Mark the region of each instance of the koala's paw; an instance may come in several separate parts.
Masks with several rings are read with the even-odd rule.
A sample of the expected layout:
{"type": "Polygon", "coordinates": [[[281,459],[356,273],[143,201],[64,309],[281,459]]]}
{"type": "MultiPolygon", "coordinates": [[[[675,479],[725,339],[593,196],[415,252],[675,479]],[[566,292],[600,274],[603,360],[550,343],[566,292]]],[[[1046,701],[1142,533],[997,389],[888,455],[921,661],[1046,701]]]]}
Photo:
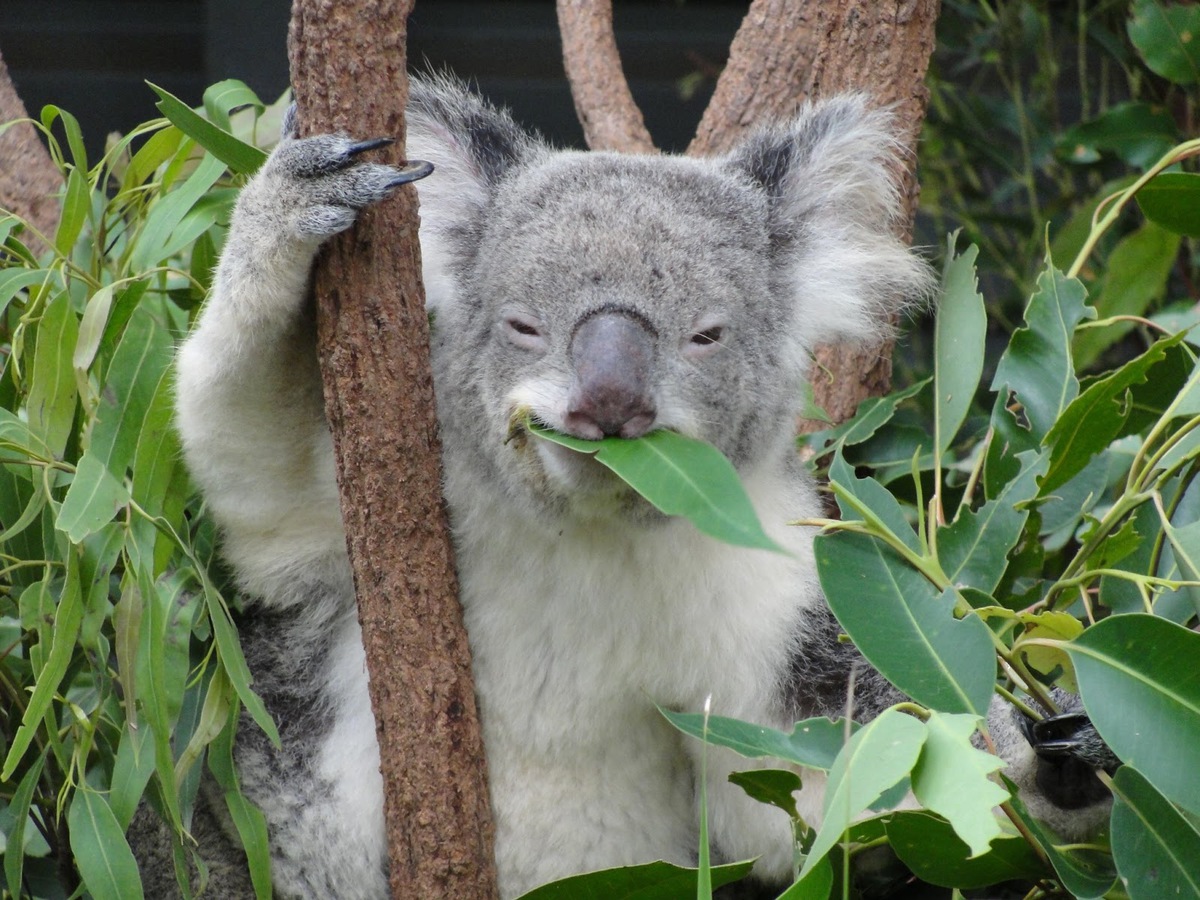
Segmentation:
{"type": "Polygon", "coordinates": [[[1121,763],[1100,736],[1085,713],[1074,711],[1046,718],[1036,722],[1021,717],[1021,727],[1037,759],[1036,783],[1047,798],[1062,809],[1080,809],[1107,799],[1110,793],[1095,775],[1099,769],[1112,774],[1121,763]]]}
{"type": "Polygon", "coordinates": [[[399,168],[360,160],[362,154],[391,143],[389,138],[356,141],[343,134],[328,134],[300,139],[285,139],[276,149],[264,167],[262,185],[266,201],[284,205],[286,213],[283,217],[291,231],[302,238],[322,240],[347,229],[353,224],[362,209],[383,199],[398,186],[424,177],[434,170],[431,163],[414,160],[399,168]]]}

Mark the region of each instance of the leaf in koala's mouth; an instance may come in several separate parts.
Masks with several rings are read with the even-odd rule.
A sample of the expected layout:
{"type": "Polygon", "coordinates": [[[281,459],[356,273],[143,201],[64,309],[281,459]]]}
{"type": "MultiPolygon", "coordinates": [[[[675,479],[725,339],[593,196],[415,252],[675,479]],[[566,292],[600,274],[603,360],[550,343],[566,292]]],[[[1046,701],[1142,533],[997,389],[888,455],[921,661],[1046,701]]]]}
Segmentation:
{"type": "Polygon", "coordinates": [[[552,430],[527,417],[523,426],[530,434],[580,453],[591,455],[655,507],[665,514],[687,518],[700,531],[719,540],[739,546],[787,553],[766,534],[734,467],[722,453],[710,444],[666,430],[657,430],[636,439],[610,437],[597,441],[581,439],[552,430]]]}

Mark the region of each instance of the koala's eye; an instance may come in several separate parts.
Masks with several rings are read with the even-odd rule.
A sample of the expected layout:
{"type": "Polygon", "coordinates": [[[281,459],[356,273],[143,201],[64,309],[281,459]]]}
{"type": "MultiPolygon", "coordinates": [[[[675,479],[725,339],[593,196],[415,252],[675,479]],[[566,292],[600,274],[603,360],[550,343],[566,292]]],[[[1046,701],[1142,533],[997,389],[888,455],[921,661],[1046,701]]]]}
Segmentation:
{"type": "Polygon", "coordinates": [[[720,343],[724,333],[724,328],[721,326],[715,326],[695,333],[690,337],[691,344],[698,346],[705,346],[720,343]]]}
{"type": "Polygon", "coordinates": [[[507,338],[515,345],[524,349],[539,350],[544,348],[545,342],[540,323],[531,317],[524,315],[512,314],[505,317],[503,324],[503,330],[507,338]]]}

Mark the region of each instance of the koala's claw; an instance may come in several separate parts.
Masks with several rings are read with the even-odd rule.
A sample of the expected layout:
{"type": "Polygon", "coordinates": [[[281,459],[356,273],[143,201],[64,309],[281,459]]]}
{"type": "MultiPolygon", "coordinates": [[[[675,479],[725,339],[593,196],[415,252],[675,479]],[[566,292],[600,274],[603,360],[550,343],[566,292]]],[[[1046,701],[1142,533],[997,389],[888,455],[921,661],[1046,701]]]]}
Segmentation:
{"type": "Polygon", "coordinates": [[[430,162],[419,160],[409,160],[408,163],[399,168],[397,176],[388,183],[389,188],[422,179],[434,171],[434,165],[430,162]]]}

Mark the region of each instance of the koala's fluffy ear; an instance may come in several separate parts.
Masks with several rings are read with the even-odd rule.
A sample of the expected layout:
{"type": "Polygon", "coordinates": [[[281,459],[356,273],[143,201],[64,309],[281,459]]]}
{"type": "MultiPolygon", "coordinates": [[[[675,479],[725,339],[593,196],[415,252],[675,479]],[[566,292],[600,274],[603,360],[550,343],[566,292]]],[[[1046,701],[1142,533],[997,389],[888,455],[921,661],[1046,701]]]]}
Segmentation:
{"type": "Polygon", "coordinates": [[[892,234],[901,203],[897,181],[900,154],[892,114],[871,107],[862,95],[847,95],[803,108],[791,125],[759,130],[728,156],[726,162],[745,174],[769,195],[779,284],[795,296],[799,337],[804,346],[843,341],[867,342],[887,336],[897,312],[928,297],[932,283],[927,265],[892,234]]]}
{"type": "Polygon", "coordinates": [[[506,111],[496,109],[471,92],[463,83],[449,76],[437,75],[411,78],[407,119],[406,155],[434,163],[434,173],[416,184],[420,201],[422,255],[428,307],[434,311],[452,299],[457,272],[474,253],[479,221],[489,203],[495,187],[509,171],[544,149],[544,145],[513,122],[506,111]]]}

